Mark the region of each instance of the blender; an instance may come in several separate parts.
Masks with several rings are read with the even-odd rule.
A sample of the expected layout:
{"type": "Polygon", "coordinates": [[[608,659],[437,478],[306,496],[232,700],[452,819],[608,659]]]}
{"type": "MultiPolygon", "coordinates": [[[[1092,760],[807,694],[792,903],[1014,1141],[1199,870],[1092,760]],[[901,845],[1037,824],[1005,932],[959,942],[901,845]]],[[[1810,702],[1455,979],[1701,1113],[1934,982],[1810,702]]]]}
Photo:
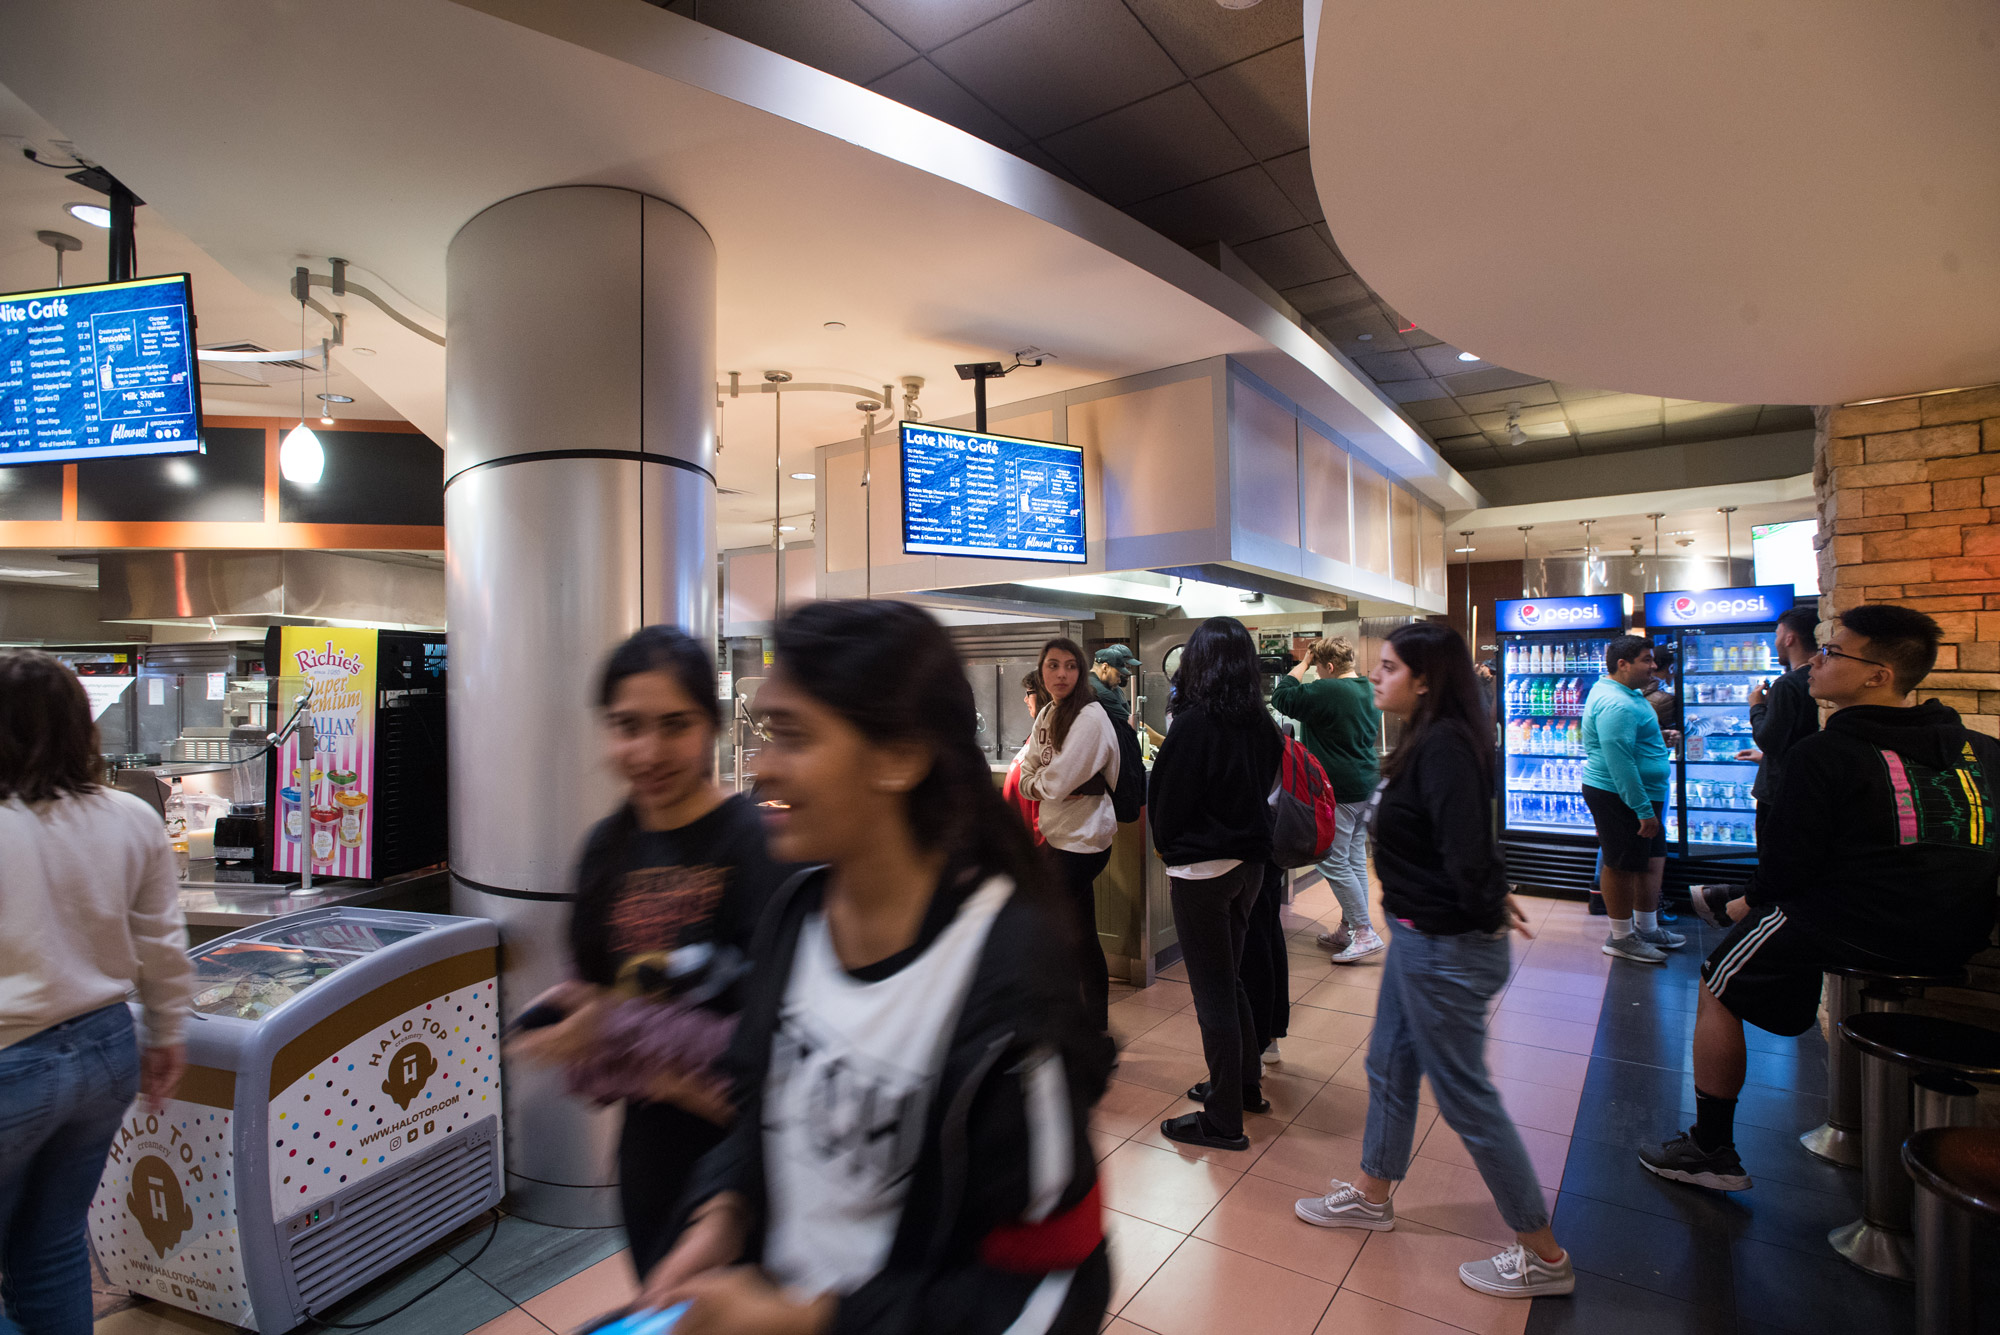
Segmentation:
{"type": "Polygon", "coordinates": [[[230,730],[229,745],[232,802],[228,814],[217,819],[215,827],[215,857],[219,863],[235,865],[252,864],[270,865],[272,827],[266,785],[271,747],[264,729],[241,725],[230,730]]]}

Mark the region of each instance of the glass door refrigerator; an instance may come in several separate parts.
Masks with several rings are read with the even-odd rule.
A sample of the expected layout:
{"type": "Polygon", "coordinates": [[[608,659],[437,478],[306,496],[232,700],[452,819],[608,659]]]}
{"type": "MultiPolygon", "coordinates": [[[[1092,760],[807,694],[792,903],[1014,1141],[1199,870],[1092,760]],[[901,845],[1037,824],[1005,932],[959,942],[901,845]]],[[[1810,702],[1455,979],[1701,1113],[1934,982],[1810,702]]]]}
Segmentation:
{"type": "Polygon", "coordinates": [[[1594,867],[1594,826],[1581,795],[1583,706],[1590,689],[1603,672],[1604,654],[1611,640],[1626,630],[1632,606],[1627,595],[1501,600],[1495,605],[1499,645],[1498,715],[1502,758],[1500,801],[1501,835],[1512,881],[1566,890],[1588,889],[1594,867]]]}
{"type": "Polygon", "coordinates": [[[1685,818],[1667,830],[1671,855],[1688,860],[1717,859],[1754,867],[1756,851],[1752,789],[1757,772],[1749,715],[1751,691],[1785,671],[1775,652],[1776,619],[1793,605],[1796,595],[1792,584],[1697,591],[1668,591],[1648,594],[1645,603],[1645,624],[1657,643],[1670,643],[1674,651],[1676,696],[1680,704],[1682,743],[1674,752],[1669,801],[1677,803],[1685,818]]]}

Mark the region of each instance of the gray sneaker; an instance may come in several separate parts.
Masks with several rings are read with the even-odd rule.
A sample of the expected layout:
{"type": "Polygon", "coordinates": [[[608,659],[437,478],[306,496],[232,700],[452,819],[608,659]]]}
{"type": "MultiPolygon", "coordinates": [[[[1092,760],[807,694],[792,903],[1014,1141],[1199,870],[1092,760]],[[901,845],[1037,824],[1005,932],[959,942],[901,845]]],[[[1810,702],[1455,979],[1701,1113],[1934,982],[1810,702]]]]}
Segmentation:
{"type": "Polygon", "coordinates": [[[1685,945],[1686,939],[1683,935],[1674,932],[1663,926],[1658,926],[1650,930],[1635,928],[1635,935],[1657,949],[1665,951],[1678,949],[1685,945]]]}
{"type": "Polygon", "coordinates": [[[1643,938],[1635,931],[1632,935],[1621,937],[1614,935],[1608,935],[1602,949],[1604,954],[1634,962],[1653,964],[1664,964],[1667,958],[1664,952],[1643,938]]]}
{"type": "Polygon", "coordinates": [[[1295,1211],[1299,1218],[1318,1227],[1359,1229],[1369,1231],[1391,1231],[1395,1225],[1393,1201],[1379,1204],[1370,1203],[1356,1186],[1336,1179],[1331,1182],[1332,1190],[1326,1196],[1301,1199],[1296,1202],[1295,1211]]]}
{"type": "Polygon", "coordinates": [[[1574,1292],[1575,1277],[1571,1260],[1567,1252],[1555,1262],[1545,1260],[1518,1242],[1490,1259],[1463,1263],[1458,1274],[1467,1286],[1481,1292],[1507,1298],[1527,1298],[1565,1295],[1574,1292]]]}

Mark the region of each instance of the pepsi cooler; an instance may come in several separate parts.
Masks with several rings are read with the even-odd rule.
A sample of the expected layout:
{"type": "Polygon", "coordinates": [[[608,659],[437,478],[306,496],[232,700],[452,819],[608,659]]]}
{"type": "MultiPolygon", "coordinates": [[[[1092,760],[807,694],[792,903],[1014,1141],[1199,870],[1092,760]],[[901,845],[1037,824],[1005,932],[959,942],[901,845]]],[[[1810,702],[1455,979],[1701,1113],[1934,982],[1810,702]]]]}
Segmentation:
{"type": "Polygon", "coordinates": [[[1500,642],[1498,697],[1501,839],[1511,879],[1519,884],[1573,892],[1588,891],[1594,874],[1596,832],[1581,795],[1583,706],[1590,689],[1603,673],[1604,655],[1611,641],[1626,630],[1632,610],[1629,595],[1608,595],[1498,601],[1495,621],[1500,642]]]}
{"type": "Polygon", "coordinates": [[[269,1335],[290,1330],[497,1204],[503,1192],[496,927],[488,920],[359,908],[327,908],[301,912],[222,936],[192,951],[198,985],[187,1035],[189,1070],[159,1115],[135,1102],[114,1141],[88,1220],[93,1247],[113,1286],[269,1335]]]}

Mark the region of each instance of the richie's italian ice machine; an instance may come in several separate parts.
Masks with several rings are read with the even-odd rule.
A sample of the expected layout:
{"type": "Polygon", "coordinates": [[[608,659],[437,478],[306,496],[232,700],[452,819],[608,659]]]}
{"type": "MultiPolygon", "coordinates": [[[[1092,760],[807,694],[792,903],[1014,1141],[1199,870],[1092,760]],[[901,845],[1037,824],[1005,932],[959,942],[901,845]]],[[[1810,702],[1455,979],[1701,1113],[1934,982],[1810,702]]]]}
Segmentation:
{"type": "Polygon", "coordinates": [[[135,1102],[116,1138],[88,1218],[91,1238],[112,1285],[270,1335],[292,1328],[498,1203],[503,1191],[496,926],[487,920],[358,908],[313,909],[222,936],[193,951],[198,986],[187,1038],[189,1068],[175,1096],[158,1115],[135,1102]]]}

